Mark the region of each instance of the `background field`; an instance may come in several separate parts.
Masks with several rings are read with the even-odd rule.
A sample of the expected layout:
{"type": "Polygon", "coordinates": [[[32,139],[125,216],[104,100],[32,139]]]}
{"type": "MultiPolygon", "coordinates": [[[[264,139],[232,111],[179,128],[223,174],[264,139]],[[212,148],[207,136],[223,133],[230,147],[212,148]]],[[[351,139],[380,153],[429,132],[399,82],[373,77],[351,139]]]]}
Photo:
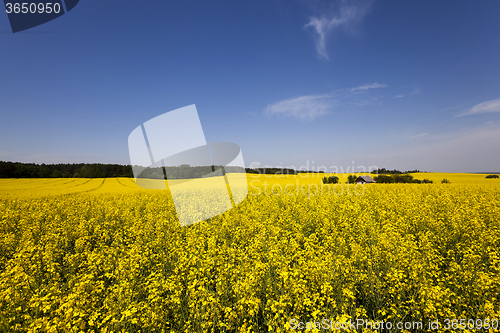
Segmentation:
{"type": "Polygon", "coordinates": [[[498,179],[486,180],[484,175],[426,174],[415,178],[450,179],[452,184],[366,184],[362,196],[350,190],[355,186],[342,185],[343,191],[318,194],[309,185],[320,185],[320,177],[289,177],[249,176],[249,183],[255,180],[247,198],[233,210],[187,227],[179,227],[173,203],[164,190],[141,190],[129,178],[84,179],[3,179],[0,184],[0,331],[35,332],[111,332],[291,332],[290,320],[310,321],[362,319],[385,322],[443,320],[449,318],[482,320],[500,318],[500,188],[498,179]],[[292,195],[274,193],[264,189],[264,180],[271,185],[290,186],[292,195]],[[306,186],[312,191],[299,192],[296,183],[306,186]]]}
{"type": "MultiPolygon", "coordinates": [[[[42,195],[52,195],[93,192],[99,193],[141,191],[142,189],[135,184],[133,178],[52,178],[40,179],[0,179],[0,197],[25,196],[35,197],[42,195]]],[[[300,186],[310,184],[321,185],[321,179],[325,176],[338,176],[342,184],[346,183],[348,174],[327,174],[305,173],[296,175],[285,175],[247,174],[247,178],[250,188],[262,186],[266,185],[270,186],[277,184],[284,186],[288,184],[300,186]]],[[[421,179],[429,179],[439,184],[443,178],[450,180],[452,184],[465,184],[500,185],[500,179],[486,179],[486,174],[446,173],[413,173],[414,178],[421,179]]],[[[367,173],[358,173],[355,175],[369,175],[373,177],[374,175],[367,173]]]]}

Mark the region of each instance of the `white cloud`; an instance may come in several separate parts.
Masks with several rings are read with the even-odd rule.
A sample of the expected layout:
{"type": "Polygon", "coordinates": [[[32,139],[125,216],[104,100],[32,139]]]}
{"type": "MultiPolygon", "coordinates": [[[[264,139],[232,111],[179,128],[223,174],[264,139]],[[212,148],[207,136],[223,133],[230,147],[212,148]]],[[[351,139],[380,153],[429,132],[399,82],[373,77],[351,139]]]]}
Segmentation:
{"type": "Polygon", "coordinates": [[[294,98],[284,100],[268,105],[264,110],[264,114],[268,116],[283,116],[297,118],[305,120],[313,120],[321,116],[329,113],[335,107],[341,105],[349,107],[362,107],[378,100],[378,97],[372,97],[368,91],[372,89],[388,87],[387,85],[376,82],[352,88],[346,88],[337,90],[326,94],[310,95],[306,95],[294,98]]]}
{"type": "Polygon", "coordinates": [[[442,109],[440,112],[444,112],[453,110],[463,108],[464,106],[464,104],[460,104],[462,105],[457,105],[450,107],[442,109]]]}
{"type": "Polygon", "coordinates": [[[421,133],[420,133],[409,138],[412,139],[416,139],[424,137],[428,135],[430,133],[425,132],[421,133]]]}
{"type": "Polygon", "coordinates": [[[457,115],[457,117],[462,117],[462,116],[478,114],[487,113],[500,112],[500,99],[495,99],[497,100],[492,100],[478,104],[473,107],[469,110],[461,114],[457,115]]]}
{"type": "Polygon", "coordinates": [[[329,59],[326,49],[326,42],[328,35],[337,29],[343,28],[341,29],[352,32],[361,22],[367,13],[369,6],[367,3],[359,5],[355,5],[351,3],[347,6],[345,1],[340,7],[338,11],[329,15],[325,15],[321,17],[311,17],[308,23],[303,28],[312,28],[315,36],[316,49],[320,58],[329,59]]]}
{"type": "Polygon", "coordinates": [[[407,94],[399,94],[394,96],[394,98],[404,98],[404,97],[417,95],[422,93],[421,89],[417,87],[418,88],[414,88],[412,92],[407,94]]]}
{"type": "Polygon", "coordinates": [[[387,87],[389,86],[385,84],[381,84],[377,82],[374,83],[365,85],[364,85],[350,89],[351,92],[358,91],[360,91],[372,89],[383,88],[387,87]]]}
{"type": "Polygon", "coordinates": [[[308,95],[290,99],[277,102],[269,105],[265,108],[264,113],[269,116],[284,116],[293,117],[306,120],[312,120],[320,116],[327,114],[333,107],[336,104],[329,93],[324,95],[308,95]]]}

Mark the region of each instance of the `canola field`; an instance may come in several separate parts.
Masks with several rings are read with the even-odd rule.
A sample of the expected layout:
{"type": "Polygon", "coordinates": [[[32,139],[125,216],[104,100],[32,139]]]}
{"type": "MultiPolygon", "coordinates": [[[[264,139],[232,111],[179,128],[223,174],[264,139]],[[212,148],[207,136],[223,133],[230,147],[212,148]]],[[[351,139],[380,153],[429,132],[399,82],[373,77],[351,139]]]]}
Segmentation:
{"type": "Polygon", "coordinates": [[[321,175],[291,176],[248,175],[249,195],[240,205],[218,216],[186,227],[179,226],[173,202],[165,190],[142,190],[129,178],[85,179],[0,179],[0,332],[324,332],[339,329],[344,332],[478,332],[497,332],[500,323],[500,181],[484,179],[485,175],[425,173],[413,176],[434,180],[434,184],[396,184],[344,185],[346,174],[341,177],[342,185],[321,187],[321,175]],[[442,178],[448,178],[452,184],[439,184],[442,178]],[[431,329],[427,324],[438,321],[439,326],[431,329]]]}

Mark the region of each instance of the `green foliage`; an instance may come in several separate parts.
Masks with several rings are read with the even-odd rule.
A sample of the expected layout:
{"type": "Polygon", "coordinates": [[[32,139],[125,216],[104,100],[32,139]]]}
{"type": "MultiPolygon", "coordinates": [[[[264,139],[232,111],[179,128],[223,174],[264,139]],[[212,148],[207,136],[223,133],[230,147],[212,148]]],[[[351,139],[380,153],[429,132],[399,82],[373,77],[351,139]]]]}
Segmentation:
{"type": "Polygon", "coordinates": [[[62,177],[62,173],[58,170],[54,170],[53,174],[52,175],[53,178],[60,178],[62,177]]]}
{"type": "Polygon", "coordinates": [[[380,175],[374,178],[374,180],[378,183],[413,183],[417,184],[426,183],[433,183],[431,180],[427,179],[421,180],[413,178],[413,176],[409,174],[392,174],[390,175],[380,175]]]}
{"type": "Polygon", "coordinates": [[[339,177],[335,176],[326,177],[326,175],[322,180],[323,183],[326,184],[338,184],[339,182],[339,177]]]}
{"type": "Polygon", "coordinates": [[[133,177],[132,169],[130,165],[107,164],[86,164],[82,163],[78,164],[43,164],[25,163],[0,161],[0,178],[38,178],[61,177],[72,177],[99,178],[112,177],[113,175],[117,175],[121,177],[133,177]]]}
{"type": "Polygon", "coordinates": [[[347,184],[354,184],[356,181],[358,177],[359,176],[353,175],[349,175],[347,178],[347,184]]]}
{"type": "Polygon", "coordinates": [[[441,184],[448,184],[452,182],[448,180],[449,179],[443,178],[441,182],[441,184]]]}
{"type": "Polygon", "coordinates": [[[395,169],[392,170],[384,168],[381,168],[371,171],[372,174],[378,174],[376,175],[383,174],[403,174],[414,173],[418,173],[423,172],[417,169],[411,170],[410,170],[403,172],[399,170],[395,169]]]}
{"type": "Polygon", "coordinates": [[[412,183],[414,179],[410,174],[396,174],[395,176],[394,174],[395,183],[412,183]]]}
{"type": "Polygon", "coordinates": [[[276,168],[268,167],[266,168],[246,168],[246,172],[248,173],[257,174],[264,174],[283,175],[293,175],[297,174],[298,171],[292,169],[286,168],[276,168]]]}
{"type": "Polygon", "coordinates": [[[401,174],[402,172],[398,170],[395,169],[391,170],[384,168],[381,168],[371,171],[372,174],[401,174]]]}
{"type": "Polygon", "coordinates": [[[395,178],[393,176],[389,175],[381,175],[374,177],[374,180],[378,183],[395,183],[395,178]]]}
{"type": "MultiPolygon", "coordinates": [[[[128,165],[108,164],[95,163],[91,164],[82,163],[78,164],[41,164],[0,161],[0,178],[38,178],[61,177],[90,178],[125,177],[133,177],[132,166],[128,165]],[[58,171],[57,176],[53,176],[56,170],[58,171]]],[[[185,179],[202,177],[212,172],[214,168],[219,170],[223,166],[195,166],[183,165],[185,166],[165,167],[168,179],[185,179]]],[[[245,168],[246,173],[259,174],[288,175],[295,175],[299,173],[321,173],[324,171],[295,170],[288,168],[245,168]]],[[[159,167],[145,169],[141,177],[150,178],[164,178],[163,172],[163,168],[159,167]]],[[[242,169],[229,166],[225,166],[221,172],[240,172],[242,169]]]]}
{"type": "Polygon", "coordinates": [[[491,179],[498,178],[500,177],[497,175],[490,175],[486,176],[487,179],[491,179]]]}

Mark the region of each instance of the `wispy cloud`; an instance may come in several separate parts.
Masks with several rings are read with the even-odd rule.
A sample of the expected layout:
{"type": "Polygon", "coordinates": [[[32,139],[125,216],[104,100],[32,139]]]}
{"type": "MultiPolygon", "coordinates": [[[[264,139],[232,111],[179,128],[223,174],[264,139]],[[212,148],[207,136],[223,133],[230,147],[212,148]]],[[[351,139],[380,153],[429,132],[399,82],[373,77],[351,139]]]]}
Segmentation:
{"type": "Polygon", "coordinates": [[[328,53],[326,49],[326,44],[328,36],[335,30],[342,29],[348,32],[353,32],[361,22],[368,12],[370,2],[358,3],[352,2],[342,2],[338,10],[331,10],[331,13],[317,17],[311,17],[308,23],[303,27],[306,29],[313,29],[314,34],[316,49],[320,58],[329,59],[328,53]]]}
{"type": "Polygon", "coordinates": [[[394,98],[403,98],[405,97],[417,95],[422,93],[421,89],[417,87],[415,88],[414,88],[412,92],[407,94],[399,94],[394,96],[394,98]]]}
{"type": "Polygon", "coordinates": [[[420,133],[415,135],[411,137],[409,138],[413,140],[416,139],[421,138],[426,136],[430,133],[424,132],[422,133],[420,133]]]}
{"type": "Polygon", "coordinates": [[[313,120],[329,113],[336,107],[340,105],[348,107],[362,107],[378,100],[378,97],[373,97],[368,91],[372,89],[384,88],[388,85],[376,82],[352,88],[346,88],[337,90],[327,94],[307,95],[284,100],[268,105],[264,110],[264,114],[268,116],[280,116],[291,117],[306,120],[313,120]]]}
{"type": "Polygon", "coordinates": [[[465,105],[463,104],[459,104],[461,105],[457,105],[450,107],[445,108],[440,111],[440,112],[444,112],[458,109],[464,108],[465,105]]]}
{"type": "Polygon", "coordinates": [[[457,115],[456,117],[460,117],[464,116],[471,115],[486,113],[500,112],[500,99],[495,99],[497,100],[492,100],[478,104],[473,107],[467,111],[463,113],[457,115]]]}
{"type": "Polygon", "coordinates": [[[318,117],[329,113],[336,103],[331,94],[326,94],[322,95],[308,95],[290,99],[280,101],[269,105],[265,108],[264,113],[269,116],[282,116],[293,117],[306,120],[313,120],[318,117]]]}
{"type": "Polygon", "coordinates": [[[372,89],[383,88],[387,87],[389,86],[385,84],[381,84],[377,82],[374,83],[365,85],[364,85],[350,89],[351,92],[358,91],[360,91],[372,89]]]}

